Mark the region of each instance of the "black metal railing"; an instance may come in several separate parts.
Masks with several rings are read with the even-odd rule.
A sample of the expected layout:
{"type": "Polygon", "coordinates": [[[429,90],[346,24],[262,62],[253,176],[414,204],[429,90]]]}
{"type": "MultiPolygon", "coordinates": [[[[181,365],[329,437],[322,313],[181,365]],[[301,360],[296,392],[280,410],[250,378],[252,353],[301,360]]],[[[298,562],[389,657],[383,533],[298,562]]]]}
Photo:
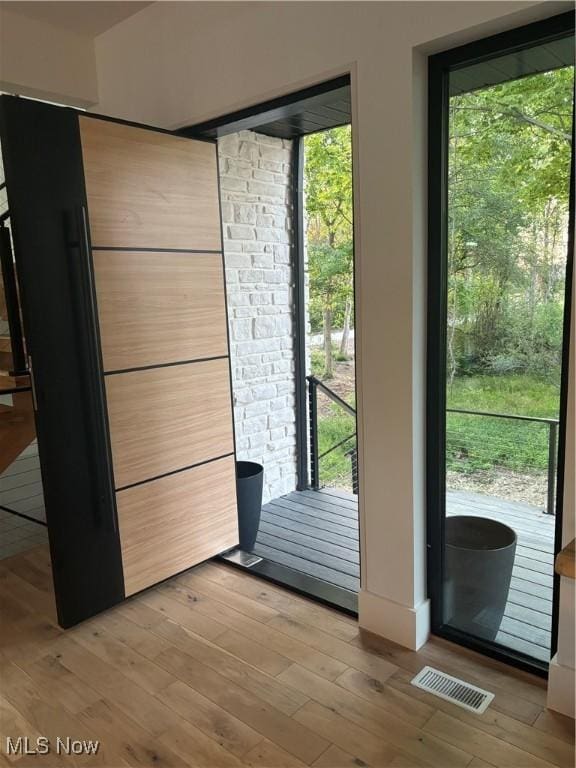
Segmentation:
{"type": "Polygon", "coordinates": [[[447,459],[448,467],[457,464],[459,470],[471,474],[484,466],[488,470],[499,468],[506,472],[525,471],[531,472],[536,479],[541,474],[546,514],[555,514],[555,499],[559,419],[515,415],[455,408],[446,408],[447,413],[461,416],[494,420],[508,420],[510,424],[505,430],[496,430],[485,424],[480,435],[475,435],[474,430],[447,420],[446,439],[447,459]]]}
{"type": "MultiPolygon", "coordinates": [[[[3,287],[6,308],[11,352],[11,369],[7,372],[14,377],[28,374],[28,369],[22,323],[17,279],[12,247],[11,234],[8,223],[10,219],[10,212],[8,206],[7,199],[4,194],[0,200],[0,269],[1,279],[0,291],[3,287]]],[[[6,192],[6,182],[0,182],[0,192],[6,192]]]]}
{"type": "MultiPolygon", "coordinates": [[[[555,500],[559,419],[515,415],[455,408],[447,408],[446,452],[448,469],[456,467],[462,475],[472,476],[483,469],[491,472],[499,468],[509,477],[518,470],[532,471],[538,488],[542,488],[545,498],[544,511],[548,514],[555,514],[555,500]],[[512,426],[503,431],[492,429],[490,422],[484,424],[479,435],[470,426],[458,422],[458,417],[497,420],[508,420],[512,426]]],[[[356,419],[356,410],[323,382],[312,375],[307,377],[308,392],[309,446],[309,487],[315,490],[332,483],[345,484],[357,495],[358,491],[358,469],[356,431],[321,447],[320,431],[323,420],[319,414],[318,397],[320,392],[345,413],[356,419]],[[321,461],[344,446],[344,454],[350,461],[349,476],[344,483],[342,477],[334,477],[330,472],[322,474],[321,461]]],[[[518,492],[519,501],[523,500],[524,493],[518,492]]]]}
{"type": "Polygon", "coordinates": [[[323,486],[320,475],[321,460],[338,450],[345,448],[344,453],[350,462],[351,487],[354,493],[358,493],[358,473],[355,419],[356,421],[356,410],[320,380],[312,375],[307,377],[308,387],[309,430],[310,440],[309,444],[310,464],[310,486],[314,491],[319,489],[323,486]],[[333,403],[354,419],[354,430],[321,451],[319,444],[318,392],[323,394],[333,403]]]}

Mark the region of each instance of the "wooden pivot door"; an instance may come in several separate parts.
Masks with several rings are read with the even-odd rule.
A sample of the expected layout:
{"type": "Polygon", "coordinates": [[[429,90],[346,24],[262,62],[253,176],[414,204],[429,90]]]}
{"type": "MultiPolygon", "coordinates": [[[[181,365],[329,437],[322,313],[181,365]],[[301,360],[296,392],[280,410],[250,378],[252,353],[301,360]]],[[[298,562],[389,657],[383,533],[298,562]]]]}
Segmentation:
{"type": "Polygon", "coordinates": [[[36,418],[59,622],[68,627],[146,588],[238,544],[232,403],[216,150],[216,144],[11,97],[1,97],[0,128],[24,318],[32,362],[37,402],[36,418]]]}

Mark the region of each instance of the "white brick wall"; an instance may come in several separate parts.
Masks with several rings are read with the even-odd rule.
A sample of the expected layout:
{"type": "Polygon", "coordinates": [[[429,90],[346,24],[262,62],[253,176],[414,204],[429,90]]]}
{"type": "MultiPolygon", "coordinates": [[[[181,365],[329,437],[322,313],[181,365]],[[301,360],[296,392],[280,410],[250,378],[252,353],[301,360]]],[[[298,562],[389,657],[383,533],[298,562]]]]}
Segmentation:
{"type": "Polygon", "coordinates": [[[218,139],[226,272],[227,282],[237,450],[238,458],[256,461],[264,465],[264,502],[296,489],[296,454],[294,396],[295,391],[292,325],[293,317],[291,254],[290,248],[292,235],[290,194],[291,142],[245,131],[218,139]]]}

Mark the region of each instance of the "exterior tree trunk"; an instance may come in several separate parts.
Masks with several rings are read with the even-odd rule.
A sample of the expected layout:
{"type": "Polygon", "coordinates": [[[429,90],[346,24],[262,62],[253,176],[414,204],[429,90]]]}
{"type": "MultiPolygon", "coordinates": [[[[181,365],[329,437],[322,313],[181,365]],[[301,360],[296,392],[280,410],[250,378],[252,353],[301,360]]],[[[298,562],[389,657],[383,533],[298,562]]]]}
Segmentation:
{"type": "Polygon", "coordinates": [[[327,379],[332,378],[333,374],[332,334],[332,308],[325,308],[324,313],[324,340],[325,364],[324,377],[327,379]]]}
{"type": "Polygon", "coordinates": [[[350,322],[351,318],[352,302],[351,298],[347,298],[346,302],[345,311],[343,331],[340,348],[340,353],[343,357],[348,355],[348,349],[350,330],[350,322]]]}

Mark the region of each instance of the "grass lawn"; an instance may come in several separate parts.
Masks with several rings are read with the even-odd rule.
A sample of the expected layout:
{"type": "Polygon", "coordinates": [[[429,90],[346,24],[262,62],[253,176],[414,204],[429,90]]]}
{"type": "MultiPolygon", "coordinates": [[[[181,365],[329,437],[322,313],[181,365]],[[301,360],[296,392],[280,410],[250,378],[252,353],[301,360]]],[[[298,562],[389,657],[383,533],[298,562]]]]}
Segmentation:
{"type": "MultiPolygon", "coordinates": [[[[547,469],[549,428],[546,424],[470,415],[447,414],[447,466],[450,470],[472,474],[478,470],[507,469],[518,472],[541,472],[547,469]]],[[[457,379],[447,393],[448,407],[505,414],[552,418],[558,418],[559,402],[559,386],[534,377],[517,375],[513,376],[476,376],[457,379]]],[[[334,404],[326,411],[319,424],[319,449],[322,453],[354,432],[354,420],[334,404]]],[[[349,440],[320,461],[320,476],[322,485],[351,485],[350,458],[345,455],[355,444],[355,440],[349,440]]]]}
{"type": "Polygon", "coordinates": [[[559,386],[527,375],[512,375],[508,376],[479,376],[458,378],[447,390],[447,407],[509,414],[550,418],[557,418],[559,410],[559,386]]]}
{"type": "MultiPolygon", "coordinates": [[[[447,413],[447,467],[452,470],[469,473],[479,470],[489,470],[497,467],[522,472],[537,472],[547,469],[549,430],[548,424],[470,415],[447,413]]],[[[514,415],[531,416],[543,418],[557,418],[559,406],[559,387],[533,377],[519,376],[489,376],[467,377],[456,380],[447,393],[447,407],[514,415]]]]}

